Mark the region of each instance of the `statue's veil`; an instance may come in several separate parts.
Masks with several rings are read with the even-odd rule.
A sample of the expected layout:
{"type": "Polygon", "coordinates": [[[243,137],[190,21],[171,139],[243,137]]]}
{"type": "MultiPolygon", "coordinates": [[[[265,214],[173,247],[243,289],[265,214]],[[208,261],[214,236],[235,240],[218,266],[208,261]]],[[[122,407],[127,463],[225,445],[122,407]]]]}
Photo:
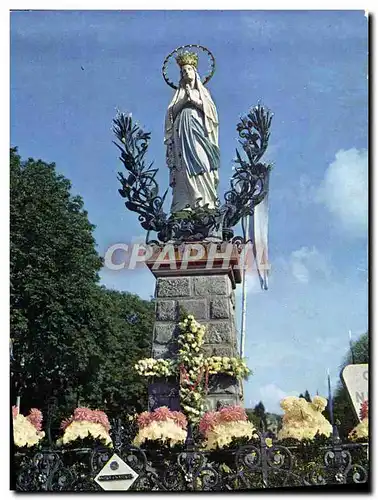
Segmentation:
{"type": "MultiPolygon", "coordinates": [[[[213,144],[218,145],[218,117],[216,108],[209,92],[202,83],[197,71],[193,66],[195,73],[195,83],[194,87],[199,91],[200,97],[203,104],[205,128],[207,135],[208,133],[209,138],[213,144]]],[[[172,109],[175,103],[184,97],[185,89],[182,80],[180,80],[180,84],[173,97],[168,107],[165,122],[165,135],[164,142],[167,143],[172,136],[173,130],[172,109]]]]}

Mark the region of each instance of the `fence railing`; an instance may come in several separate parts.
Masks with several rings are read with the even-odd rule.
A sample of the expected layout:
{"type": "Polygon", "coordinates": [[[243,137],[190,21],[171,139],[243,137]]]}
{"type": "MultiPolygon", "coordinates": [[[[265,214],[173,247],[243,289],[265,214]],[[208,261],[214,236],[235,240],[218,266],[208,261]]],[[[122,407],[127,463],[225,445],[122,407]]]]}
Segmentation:
{"type": "Polygon", "coordinates": [[[304,445],[268,441],[265,433],[258,433],[258,438],[236,448],[211,452],[199,449],[191,438],[179,449],[155,448],[137,448],[131,445],[130,436],[119,420],[112,425],[113,448],[95,445],[77,448],[57,448],[51,441],[49,446],[35,452],[16,452],[14,456],[14,470],[15,489],[19,491],[101,491],[101,487],[93,480],[111,457],[114,452],[139,475],[129,491],[220,491],[243,490],[300,486],[354,484],[366,488],[369,477],[368,443],[342,443],[336,435],[331,439],[304,445]]]}

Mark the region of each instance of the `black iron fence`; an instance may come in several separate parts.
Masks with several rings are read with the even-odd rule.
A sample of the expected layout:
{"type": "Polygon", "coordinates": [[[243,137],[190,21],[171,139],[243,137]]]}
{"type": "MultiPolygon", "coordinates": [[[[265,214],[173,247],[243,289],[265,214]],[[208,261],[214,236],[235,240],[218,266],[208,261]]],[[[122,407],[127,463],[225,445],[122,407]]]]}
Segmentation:
{"type": "Polygon", "coordinates": [[[131,445],[130,429],[118,420],[112,426],[113,449],[89,442],[82,442],[80,447],[57,447],[51,440],[48,446],[37,451],[23,450],[15,452],[13,469],[14,489],[21,491],[103,491],[94,479],[111,457],[115,453],[139,475],[128,491],[219,491],[248,490],[299,486],[350,485],[360,485],[360,489],[367,489],[369,474],[368,443],[342,443],[335,433],[331,439],[319,439],[309,443],[299,443],[293,440],[278,442],[267,440],[265,433],[258,433],[258,438],[238,447],[210,452],[199,450],[190,432],[186,443],[180,448],[155,447],[137,448],[131,445]]]}

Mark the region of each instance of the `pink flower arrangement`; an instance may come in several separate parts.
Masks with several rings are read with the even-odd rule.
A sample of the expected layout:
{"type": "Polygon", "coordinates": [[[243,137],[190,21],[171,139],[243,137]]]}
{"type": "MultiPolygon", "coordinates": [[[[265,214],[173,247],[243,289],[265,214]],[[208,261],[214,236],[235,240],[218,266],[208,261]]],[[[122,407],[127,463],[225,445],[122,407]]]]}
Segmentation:
{"type": "MultiPolygon", "coordinates": [[[[35,408],[33,408],[29,411],[29,415],[26,418],[34,427],[37,431],[41,431],[42,429],[42,424],[43,416],[41,411],[35,408]]],[[[19,414],[19,409],[17,406],[13,406],[12,409],[12,414],[14,420],[19,414]]]]}
{"type": "Polygon", "coordinates": [[[235,446],[235,440],[241,439],[250,441],[256,434],[256,430],[251,422],[248,422],[247,414],[241,406],[236,405],[225,407],[218,411],[210,411],[205,413],[200,422],[199,429],[205,440],[204,445],[206,450],[212,450],[221,449],[230,446],[235,446]]]}
{"type": "Polygon", "coordinates": [[[369,408],[369,404],[368,400],[366,400],[361,404],[360,413],[361,420],[363,420],[366,418],[368,418],[369,408]]]}
{"type": "Polygon", "coordinates": [[[33,407],[30,411],[28,416],[26,417],[29,421],[36,429],[37,431],[41,431],[42,429],[42,424],[43,416],[41,411],[33,407]]]}
{"type": "Polygon", "coordinates": [[[104,412],[99,410],[90,410],[89,408],[81,407],[75,409],[73,415],[68,419],[63,420],[60,427],[64,431],[72,422],[77,421],[86,421],[101,424],[105,428],[108,433],[110,429],[110,424],[108,418],[104,412]]]}
{"type": "Polygon", "coordinates": [[[205,436],[206,436],[208,432],[214,429],[214,428],[218,423],[218,412],[211,411],[207,411],[203,416],[199,424],[199,429],[201,433],[205,436]]]}
{"type": "Polygon", "coordinates": [[[150,417],[150,413],[146,411],[144,412],[142,412],[137,418],[137,423],[140,429],[145,427],[149,425],[151,420],[150,417]]]}
{"type": "Polygon", "coordinates": [[[165,421],[171,418],[171,412],[169,408],[165,406],[155,409],[152,413],[152,420],[159,421],[165,421]]]}
{"type": "Polygon", "coordinates": [[[156,409],[152,412],[144,412],[139,415],[137,419],[137,422],[140,429],[146,427],[155,421],[157,422],[161,422],[169,420],[173,420],[180,428],[185,429],[187,428],[187,420],[185,416],[182,412],[176,411],[171,411],[168,407],[164,406],[156,409]]]}
{"type": "Polygon", "coordinates": [[[231,422],[242,421],[248,421],[247,415],[245,411],[242,407],[236,405],[234,406],[225,407],[218,411],[210,411],[205,413],[202,418],[199,425],[199,429],[201,433],[205,436],[209,433],[208,432],[213,430],[215,426],[231,422]]]}
{"type": "Polygon", "coordinates": [[[220,423],[238,421],[246,421],[248,420],[247,415],[245,411],[242,407],[235,405],[236,406],[231,406],[223,408],[219,411],[219,413],[220,423]]]}

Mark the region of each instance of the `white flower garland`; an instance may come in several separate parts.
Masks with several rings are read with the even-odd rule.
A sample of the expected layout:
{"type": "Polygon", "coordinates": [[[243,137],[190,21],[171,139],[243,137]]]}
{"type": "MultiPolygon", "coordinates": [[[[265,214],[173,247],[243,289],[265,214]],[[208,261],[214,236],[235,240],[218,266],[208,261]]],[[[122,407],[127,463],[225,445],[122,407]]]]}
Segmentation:
{"type": "Polygon", "coordinates": [[[137,362],[134,367],[138,374],[142,376],[149,377],[169,377],[173,375],[175,371],[176,367],[174,361],[170,360],[149,358],[145,358],[137,362]]]}
{"type": "Polygon", "coordinates": [[[205,362],[208,368],[210,374],[214,374],[223,373],[228,375],[233,376],[239,379],[247,378],[251,374],[251,370],[247,366],[245,360],[240,358],[232,357],[226,357],[212,356],[214,357],[207,358],[205,362]]]}

